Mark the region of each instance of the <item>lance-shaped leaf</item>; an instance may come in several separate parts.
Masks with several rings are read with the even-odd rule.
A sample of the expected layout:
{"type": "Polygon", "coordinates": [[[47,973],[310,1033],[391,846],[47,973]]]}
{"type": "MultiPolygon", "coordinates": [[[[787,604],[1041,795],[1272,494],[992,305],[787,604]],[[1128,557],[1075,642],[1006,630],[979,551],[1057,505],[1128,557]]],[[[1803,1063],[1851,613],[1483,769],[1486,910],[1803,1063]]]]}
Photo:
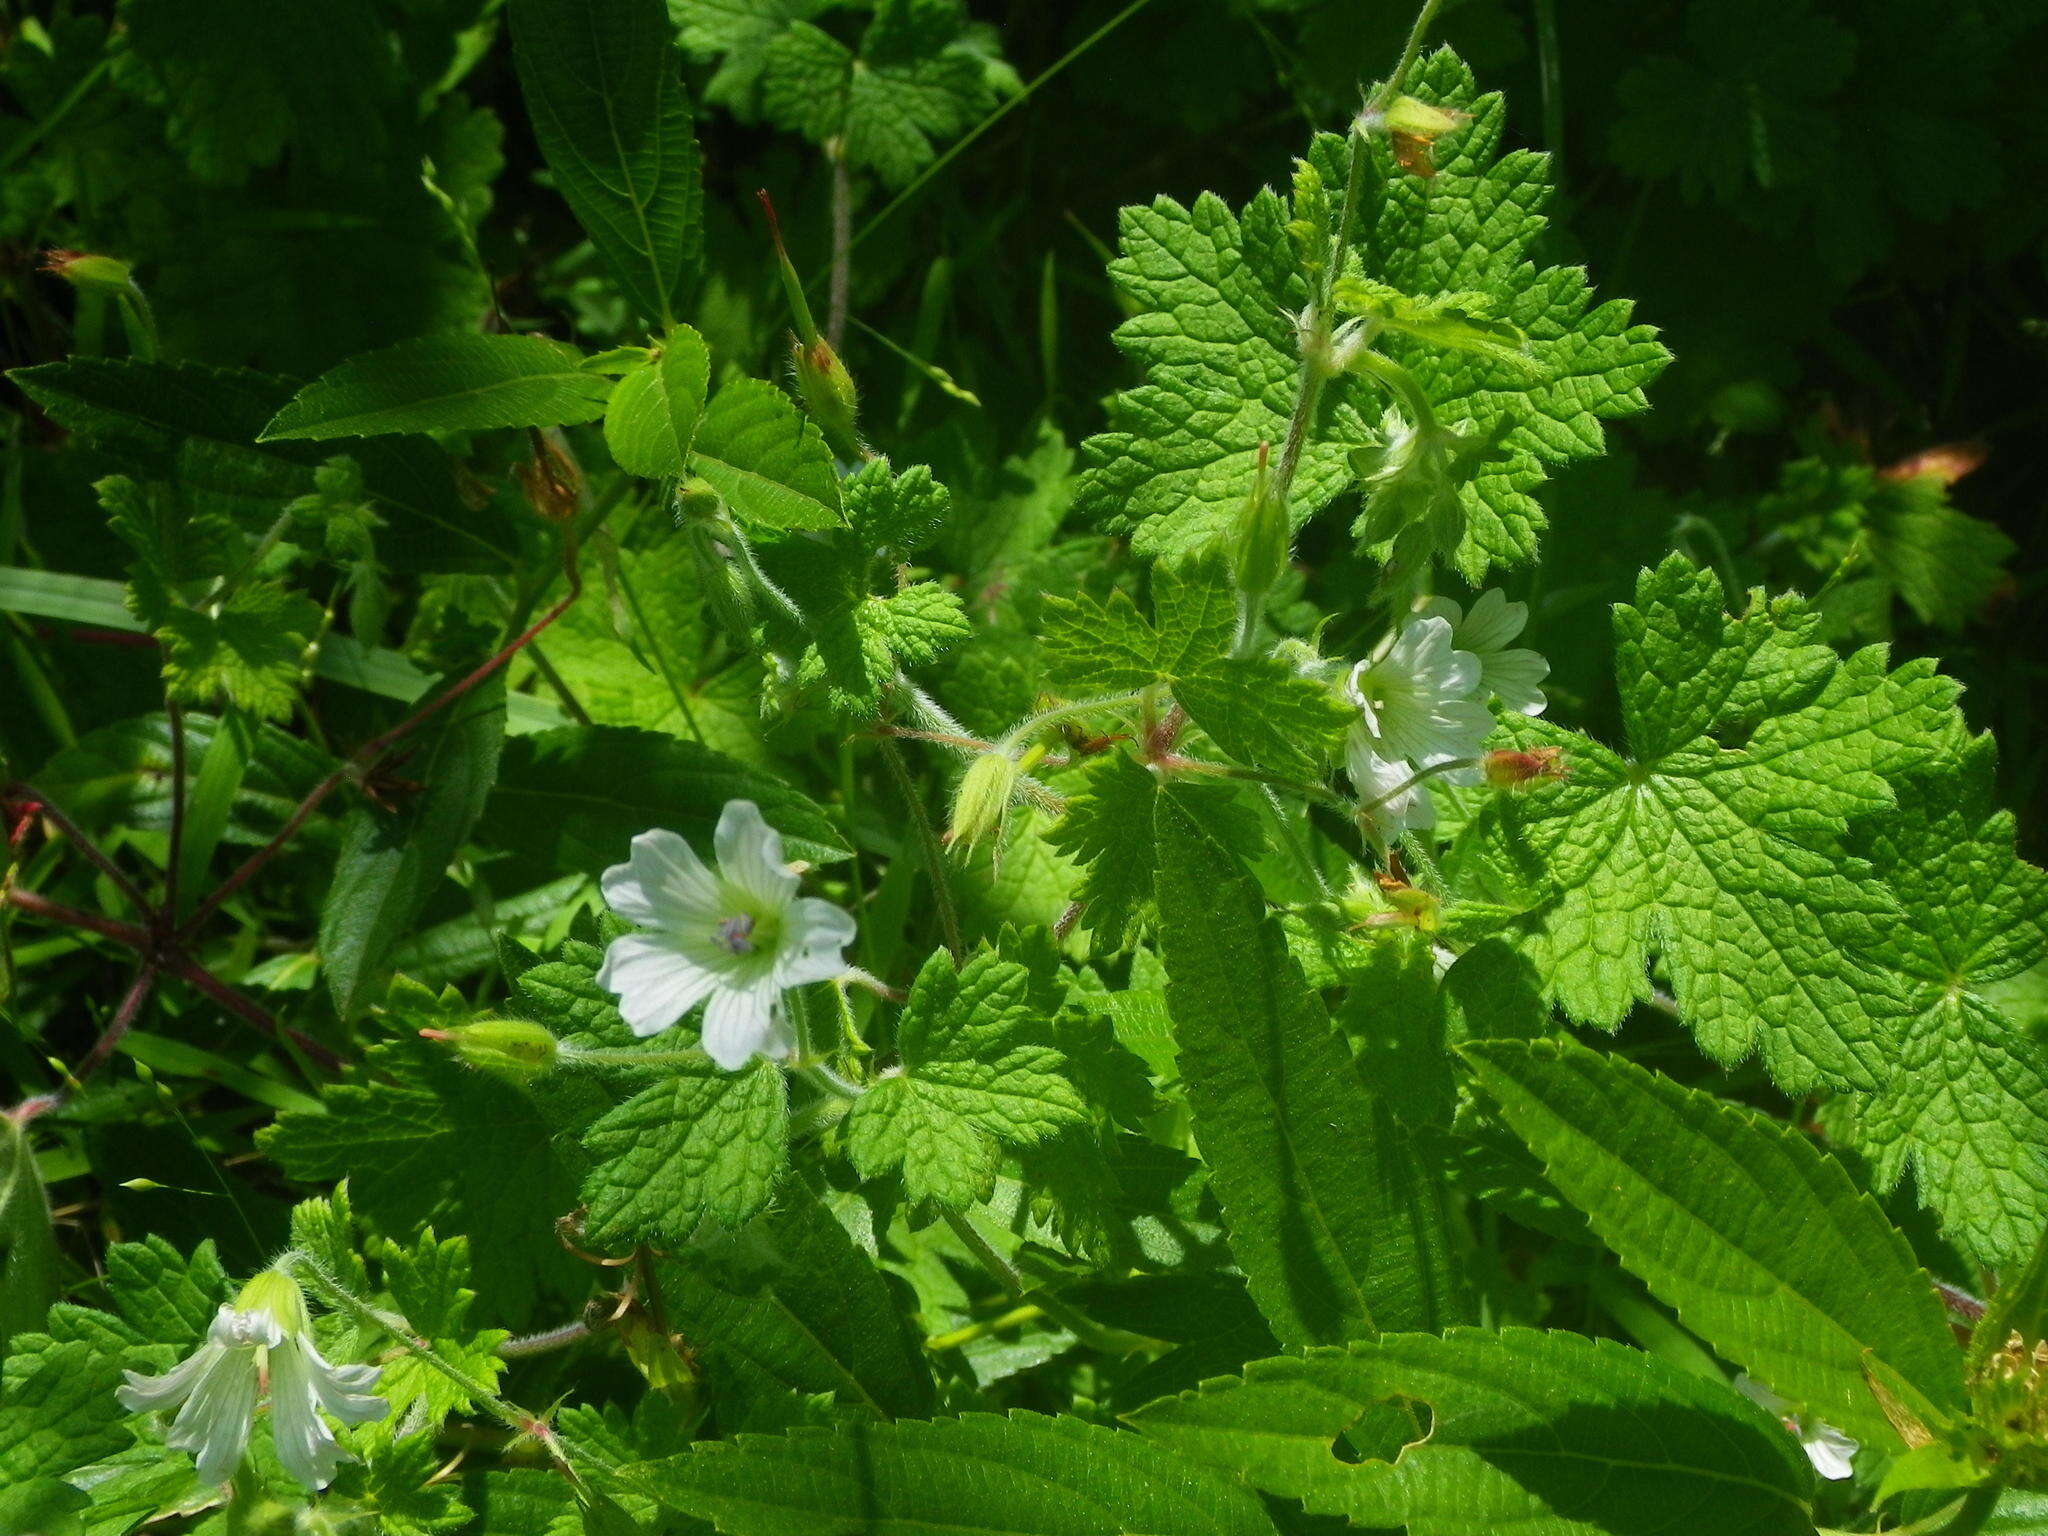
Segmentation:
{"type": "Polygon", "coordinates": [[[659,0],[513,0],[510,9],[516,63],[534,131],[559,189],[610,268],[623,294],[645,318],[665,326],[673,322],[678,290],[701,263],[703,240],[699,156],[667,7],[659,0]]]}
{"type": "Polygon", "coordinates": [[[1958,757],[1902,779],[1897,810],[1859,824],[1852,842],[1896,896],[1905,919],[1879,932],[1870,957],[1907,981],[1910,1006],[1895,1076],[1874,1096],[1844,1101],[1844,1121],[1888,1189],[1911,1163],[1920,1200],[1940,1213],[1947,1234],[1986,1267],[1999,1268],[2024,1256],[2048,1220],[2048,1049],[2000,1006],[1992,987],[2048,957],[2048,873],[2015,857],[2013,816],[1995,808],[1995,745],[1988,735],[1972,741],[1958,757]]]}
{"type": "Polygon", "coordinates": [[[740,521],[772,528],[830,528],[842,524],[839,483],[830,452],[819,430],[780,389],[762,380],[737,379],[720,389],[699,423],[691,455],[693,470],[712,485],[740,521]]]}
{"type": "Polygon", "coordinates": [[[582,368],[582,354],[569,345],[539,337],[453,332],[418,338],[346,360],[300,390],[264,428],[260,440],[319,439],[498,428],[554,426],[591,420],[603,414],[612,381],[582,368]]]}
{"type": "Polygon", "coordinates": [[[387,971],[391,951],[408,934],[482,812],[495,777],[504,737],[504,692],[502,671],[444,709],[422,729],[410,768],[425,786],[393,810],[365,801],[351,812],[322,907],[319,946],[324,974],[338,1013],[351,1020],[372,1000],[387,971]]]}
{"type": "Polygon", "coordinates": [[[1088,1123],[1087,1107],[1068,1075],[1065,1056],[1050,1043],[1050,1022],[1033,1002],[1026,967],[983,952],[956,970],[950,956],[939,950],[927,961],[915,981],[896,1036],[901,1069],[882,1077],[857,1101],[848,1119],[848,1150],[863,1177],[872,1179],[900,1167],[908,1195],[958,1210],[990,1196],[1002,1149],[1024,1149],[1088,1123]]]}
{"type": "Polygon", "coordinates": [[[950,1420],[800,1429],[781,1437],[746,1435],[698,1445],[646,1468],[647,1482],[668,1507],[712,1523],[727,1536],[819,1536],[823,1533],[955,1532],[977,1536],[1098,1536],[1104,1532],[1171,1533],[1175,1536],[1271,1536],[1274,1526],[1253,1494],[1138,1437],[1075,1418],[1016,1412],[1004,1417],[980,1414],[950,1420]]]}
{"type": "Polygon", "coordinates": [[[1365,1087],[1318,996],[1309,989],[1252,875],[1168,792],[1157,797],[1155,890],[1168,1005],[1196,1138],[1226,1219],[1232,1251],[1276,1337],[1286,1344],[1331,1343],[1388,1328],[1436,1328],[1458,1319],[1459,1304],[1438,1193],[1404,1129],[1365,1087]]]}
{"type": "Polygon", "coordinates": [[[1955,739],[1954,685],[1919,660],[1889,671],[1880,646],[1839,661],[1813,638],[1817,621],[1799,601],[1752,599],[1742,618],[1726,616],[1719,581],[1675,555],[1639,580],[1635,605],[1616,607],[1617,672],[1631,755],[1625,756],[1557,726],[1516,716],[1507,723],[1522,747],[1557,747],[1570,767],[1570,782],[1494,801],[1461,839],[1454,865],[1470,891],[1495,883],[1525,909],[1506,934],[1537,966],[1549,991],[1573,1018],[1611,1028],[1650,993],[1649,957],[1661,954],[1681,1015],[1708,1054],[1727,1063],[1759,1048],[1774,1079],[1794,1093],[1826,1081],[1876,1088],[1895,1068],[1897,1022],[1906,1010],[1901,981],[1877,961],[1874,936],[1898,920],[1897,904],[1866,864],[1843,846],[1848,817],[1890,808],[1893,777],[1946,751],[1955,739]]]}
{"type": "Polygon", "coordinates": [[[1758,1536],[1810,1536],[1813,1477],[1797,1441],[1739,1393],[1617,1344],[1568,1333],[1455,1329],[1445,1336],[1403,1335],[1251,1363],[1242,1376],[1213,1379],[1194,1392],[1153,1403],[1130,1417],[1147,1437],[1271,1494],[1300,1500],[1309,1513],[1339,1515],[1367,1529],[1400,1528],[1421,1536],[1666,1536],[1678,1511],[1686,1528],[1758,1536]],[[1347,1431],[1374,1406],[1391,1400],[1426,1403],[1431,1411],[1429,1435],[1391,1457],[1338,1455],[1347,1431]]]}
{"type": "Polygon", "coordinates": [[[1900,1443],[1869,1383],[1874,1379],[1925,1423],[1963,1411],[1962,1360],[1932,1286],[1904,1239],[1843,1169],[1790,1127],[1574,1043],[1501,1041],[1469,1043],[1462,1051],[1512,1127],[1544,1162],[1547,1175],[1617,1256],[1713,1348],[1796,1406],[1868,1443],[1900,1443]]]}

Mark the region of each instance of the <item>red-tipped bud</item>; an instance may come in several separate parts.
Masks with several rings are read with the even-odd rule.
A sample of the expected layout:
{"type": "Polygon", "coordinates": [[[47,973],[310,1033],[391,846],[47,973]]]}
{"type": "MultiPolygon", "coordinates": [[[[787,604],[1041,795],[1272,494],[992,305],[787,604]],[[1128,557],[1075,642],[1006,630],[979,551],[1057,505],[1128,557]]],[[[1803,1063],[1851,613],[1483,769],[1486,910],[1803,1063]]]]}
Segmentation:
{"type": "Polygon", "coordinates": [[[824,336],[818,336],[807,343],[799,339],[792,343],[793,368],[799,391],[811,416],[817,421],[829,444],[845,459],[866,457],[856,429],[858,399],[856,386],[844,364],[824,336]]]}
{"type": "Polygon", "coordinates": [[[129,291],[133,280],[131,265],[116,258],[63,249],[51,249],[44,253],[43,270],[59,277],[77,287],[115,293],[129,291]]]}
{"type": "Polygon", "coordinates": [[[448,1045],[467,1064],[508,1078],[523,1079],[540,1076],[553,1068],[560,1048],[556,1039],[544,1026],[530,1021],[511,1019],[485,1019],[446,1028],[421,1028],[419,1036],[448,1045]]]}
{"type": "Polygon", "coordinates": [[[1911,455],[1879,470],[1879,478],[1888,481],[1904,481],[1926,476],[1936,477],[1945,485],[1950,485],[1981,467],[1988,457],[1988,446],[1975,442],[1960,442],[1934,446],[1911,455]]]}
{"type": "Polygon", "coordinates": [[[1505,790],[1521,789],[1538,783],[1562,781],[1569,776],[1569,767],[1558,747],[1539,747],[1525,751],[1505,749],[1485,753],[1482,763],[1483,778],[1493,788],[1505,790]]]}

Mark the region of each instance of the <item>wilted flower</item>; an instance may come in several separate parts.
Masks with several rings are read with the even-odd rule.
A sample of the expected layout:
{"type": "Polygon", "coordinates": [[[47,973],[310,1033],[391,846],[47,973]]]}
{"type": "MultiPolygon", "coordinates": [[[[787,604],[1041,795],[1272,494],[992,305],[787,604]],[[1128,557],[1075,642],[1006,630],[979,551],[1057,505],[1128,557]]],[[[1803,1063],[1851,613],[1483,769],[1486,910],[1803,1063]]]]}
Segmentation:
{"type": "Polygon", "coordinates": [[[389,1405],[369,1393],[380,1373],[369,1365],[332,1366],[315,1347],[303,1295],[291,1277],[273,1269],[251,1279],[232,1304],[221,1304],[201,1346],[170,1372],[153,1377],[130,1371],[116,1398],[132,1413],[178,1410],[166,1439],[170,1447],[194,1453],[200,1480],[218,1484],[234,1475],[246,1450],[260,1398],[268,1391],[274,1446],[284,1470],[311,1489],[324,1488],[346,1456],[320,1413],[322,1409],[346,1425],[383,1418],[389,1405]]]}
{"type": "Polygon", "coordinates": [[[788,1057],[797,1043],[781,1002],[789,988],[830,979],[844,972],[843,950],[856,933],[852,917],[829,901],[797,897],[798,875],[784,862],[781,839],[750,800],[728,801],[713,836],[718,868],[713,869],[675,832],[655,828],[633,838],[630,860],[605,870],[601,889],[613,910],[650,932],[626,935],[611,943],[597,978],[600,985],[618,996],[621,1015],[636,1035],[649,1036],[671,1027],[702,1002],[702,1047],[721,1068],[735,1071],[757,1054],[776,1060],[788,1057]]]}
{"type": "Polygon", "coordinates": [[[1492,587],[1481,594],[1468,612],[1450,598],[1432,597],[1417,610],[1420,615],[1441,617],[1450,622],[1453,646],[1478,658],[1481,692],[1496,695],[1507,710],[1530,716],[1541,715],[1547,704],[1540,686],[1549,671],[1548,661],[1533,649],[1510,646],[1527,624],[1527,604],[1507,601],[1501,590],[1492,587]]]}
{"type": "Polygon", "coordinates": [[[1838,1429],[1812,1416],[1790,1412],[1791,1404],[1744,1374],[1738,1374],[1734,1383],[1737,1390],[1764,1409],[1781,1419],[1787,1429],[1798,1439],[1818,1474],[1828,1480],[1848,1479],[1853,1473],[1852,1459],[1859,1449],[1859,1442],[1838,1429]]]}

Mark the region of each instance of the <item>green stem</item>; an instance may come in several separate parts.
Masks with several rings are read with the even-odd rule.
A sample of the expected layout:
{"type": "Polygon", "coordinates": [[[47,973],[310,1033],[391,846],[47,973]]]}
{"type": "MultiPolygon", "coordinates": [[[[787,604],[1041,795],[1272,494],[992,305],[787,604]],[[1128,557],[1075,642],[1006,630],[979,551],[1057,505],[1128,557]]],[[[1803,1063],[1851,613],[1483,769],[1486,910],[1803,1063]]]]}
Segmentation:
{"type": "Polygon", "coordinates": [[[962,931],[946,865],[945,853],[900,748],[892,737],[880,737],[879,741],[881,754],[905,801],[920,839],[926,868],[938,910],[945,946],[957,962],[964,954],[962,931]]]}
{"type": "Polygon", "coordinates": [[[966,1214],[945,1209],[943,1220],[975,1258],[1019,1305],[1033,1305],[1091,1348],[1113,1354],[1130,1354],[1156,1345],[1158,1341],[1098,1324],[1052,1293],[1034,1289],[1020,1271],[994,1248],[966,1214]]]}
{"type": "Polygon", "coordinates": [[[1367,107],[1367,113],[1383,112],[1400,92],[1407,76],[1417,59],[1429,29],[1433,24],[1444,0],[1426,0],[1405,42],[1404,50],[1391,76],[1375,92],[1367,107]]]}
{"type": "Polygon", "coordinates": [[[1478,767],[1482,760],[1475,757],[1449,760],[1420,770],[1388,792],[1360,805],[1360,813],[1368,813],[1431,779],[1453,771],[1478,767]]]}
{"type": "Polygon", "coordinates": [[[1049,724],[1111,708],[1120,707],[1141,701],[1148,690],[1135,690],[1125,693],[1097,697],[1052,707],[1028,718],[1016,726],[994,745],[994,751],[1011,754],[1025,741],[1049,724]]]}
{"type": "MultiPolygon", "coordinates": [[[[1888,1529],[1883,1536],[1975,1536],[1995,1509],[2003,1490],[2002,1485],[1993,1483],[1972,1489],[1921,1519],[1888,1529]]],[[[1817,1527],[1816,1536],[1860,1536],[1860,1534],[1829,1527],[1817,1527]]]]}

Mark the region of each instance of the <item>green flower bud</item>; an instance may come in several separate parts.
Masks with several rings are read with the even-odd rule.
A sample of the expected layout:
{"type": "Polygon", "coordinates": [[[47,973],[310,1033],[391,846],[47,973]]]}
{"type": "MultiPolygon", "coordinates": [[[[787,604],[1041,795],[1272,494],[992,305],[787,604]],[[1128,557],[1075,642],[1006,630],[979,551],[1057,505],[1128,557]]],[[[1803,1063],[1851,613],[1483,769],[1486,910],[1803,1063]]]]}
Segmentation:
{"type": "Polygon", "coordinates": [[[560,1047],[552,1033],[536,1022],[513,1019],[484,1019],[443,1029],[422,1028],[419,1035],[450,1045],[465,1063],[515,1081],[541,1076],[554,1066],[560,1047]]]}
{"type": "Polygon", "coordinates": [[[868,454],[856,431],[858,396],[854,380],[828,341],[819,335],[808,343],[793,339],[792,354],[796,382],[810,415],[817,421],[829,444],[844,458],[864,458],[868,454]]]}
{"type": "Polygon", "coordinates": [[[1288,564],[1292,534],[1284,501],[1272,492],[1268,474],[1268,444],[1261,443],[1254,484],[1237,517],[1232,558],[1233,577],[1240,593],[1258,599],[1271,591],[1288,564]]]}
{"type": "Polygon", "coordinates": [[[947,837],[950,842],[969,849],[993,833],[999,838],[1007,819],[1011,797],[1020,773],[1020,764],[1004,751],[990,751],[976,758],[963,776],[955,793],[947,837]]]}
{"type": "Polygon", "coordinates": [[[92,289],[113,294],[130,292],[133,281],[131,265],[116,258],[67,250],[54,249],[45,253],[43,269],[82,289],[92,289]]]}

